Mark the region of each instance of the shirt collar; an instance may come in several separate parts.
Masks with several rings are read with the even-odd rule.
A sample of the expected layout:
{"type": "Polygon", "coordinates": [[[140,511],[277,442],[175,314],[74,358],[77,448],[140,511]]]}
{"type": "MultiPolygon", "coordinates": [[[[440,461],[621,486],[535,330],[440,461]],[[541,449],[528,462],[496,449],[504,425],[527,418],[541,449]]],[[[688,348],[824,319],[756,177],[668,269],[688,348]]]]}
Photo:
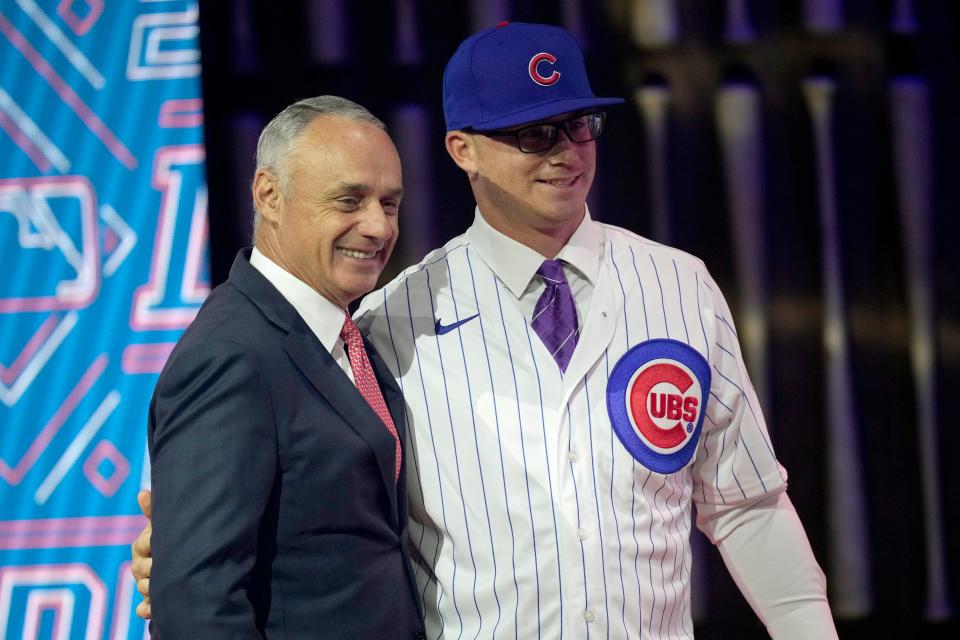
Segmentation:
{"type": "MultiPolygon", "coordinates": [[[[473,224],[466,233],[467,238],[498,277],[518,299],[523,294],[545,258],[536,251],[500,232],[488,224],[477,206],[473,224]]],[[[587,208],[580,224],[556,257],[577,269],[594,286],[600,265],[603,236],[600,226],[593,221],[587,208]]]]}
{"type": "Polygon", "coordinates": [[[294,308],[321,342],[328,352],[332,352],[337,342],[345,317],[345,312],[304,282],[281,267],[254,247],[249,260],[250,264],[264,275],[267,279],[294,308]]]}

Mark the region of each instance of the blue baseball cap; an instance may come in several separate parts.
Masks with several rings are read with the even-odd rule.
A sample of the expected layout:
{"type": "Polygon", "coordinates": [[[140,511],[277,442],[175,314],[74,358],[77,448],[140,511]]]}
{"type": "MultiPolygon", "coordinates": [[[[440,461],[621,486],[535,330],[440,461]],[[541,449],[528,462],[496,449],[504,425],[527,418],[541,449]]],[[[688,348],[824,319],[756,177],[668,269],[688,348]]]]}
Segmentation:
{"type": "Polygon", "coordinates": [[[558,26],[524,23],[502,23],[497,26],[472,35],[460,45],[447,64],[443,79],[443,104],[447,131],[471,129],[480,131],[499,129],[534,122],[564,113],[590,108],[624,103],[623,98],[602,98],[594,95],[590,86],[580,46],[571,34],[558,26]]]}

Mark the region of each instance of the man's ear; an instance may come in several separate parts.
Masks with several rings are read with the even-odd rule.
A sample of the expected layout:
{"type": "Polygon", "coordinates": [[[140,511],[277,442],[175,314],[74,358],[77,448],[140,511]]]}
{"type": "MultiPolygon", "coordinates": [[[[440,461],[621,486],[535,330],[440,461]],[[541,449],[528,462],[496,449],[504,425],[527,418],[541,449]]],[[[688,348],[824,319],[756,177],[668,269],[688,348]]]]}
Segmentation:
{"type": "Polygon", "coordinates": [[[458,167],[465,171],[471,179],[477,173],[476,152],[477,154],[476,143],[472,135],[459,130],[448,131],[445,138],[445,145],[448,153],[458,167]]]}
{"type": "Polygon", "coordinates": [[[255,207],[263,219],[271,223],[277,222],[277,215],[283,195],[282,195],[278,178],[269,170],[261,168],[255,174],[251,188],[253,202],[255,207]]]}

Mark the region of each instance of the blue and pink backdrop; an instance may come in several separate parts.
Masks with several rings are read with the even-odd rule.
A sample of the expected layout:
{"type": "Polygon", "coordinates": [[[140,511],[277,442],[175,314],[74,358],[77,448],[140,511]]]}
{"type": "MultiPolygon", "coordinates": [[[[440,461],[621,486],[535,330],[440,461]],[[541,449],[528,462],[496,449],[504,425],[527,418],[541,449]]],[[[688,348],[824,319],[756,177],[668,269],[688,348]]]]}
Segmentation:
{"type": "Polygon", "coordinates": [[[145,522],[136,509],[135,492],[150,478],[145,449],[145,408],[165,358],[209,290],[198,14],[196,3],[4,0],[0,8],[0,237],[5,273],[0,285],[0,638],[141,638],[146,625],[132,614],[138,597],[129,570],[129,543],[145,522]]]}

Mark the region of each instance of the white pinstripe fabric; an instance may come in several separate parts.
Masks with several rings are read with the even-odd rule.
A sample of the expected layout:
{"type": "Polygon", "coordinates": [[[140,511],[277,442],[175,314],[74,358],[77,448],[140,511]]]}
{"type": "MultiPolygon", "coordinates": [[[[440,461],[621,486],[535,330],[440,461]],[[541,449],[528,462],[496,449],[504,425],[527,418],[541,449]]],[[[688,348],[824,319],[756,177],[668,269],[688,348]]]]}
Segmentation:
{"type": "Polygon", "coordinates": [[[598,224],[599,268],[588,304],[578,299],[582,335],[565,376],[530,329],[527,294],[518,300],[496,274],[497,257],[487,243],[478,241],[476,225],[363,301],[357,320],[392,369],[404,392],[408,411],[412,551],[431,638],[690,638],[693,632],[689,604],[691,501],[731,504],[778,490],[787,477],[776,461],[743,364],[729,312],[721,294],[700,260],[613,227],[598,224]],[[636,462],[615,437],[607,416],[605,391],[609,372],[628,347],[652,338],[670,338],[690,344],[705,356],[714,374],[698,454],[689,466],[669,476],[651,472],[636,462]],[[435,335],[436,317],[447,324],[480,314],[444,335],[435,335]]]}

